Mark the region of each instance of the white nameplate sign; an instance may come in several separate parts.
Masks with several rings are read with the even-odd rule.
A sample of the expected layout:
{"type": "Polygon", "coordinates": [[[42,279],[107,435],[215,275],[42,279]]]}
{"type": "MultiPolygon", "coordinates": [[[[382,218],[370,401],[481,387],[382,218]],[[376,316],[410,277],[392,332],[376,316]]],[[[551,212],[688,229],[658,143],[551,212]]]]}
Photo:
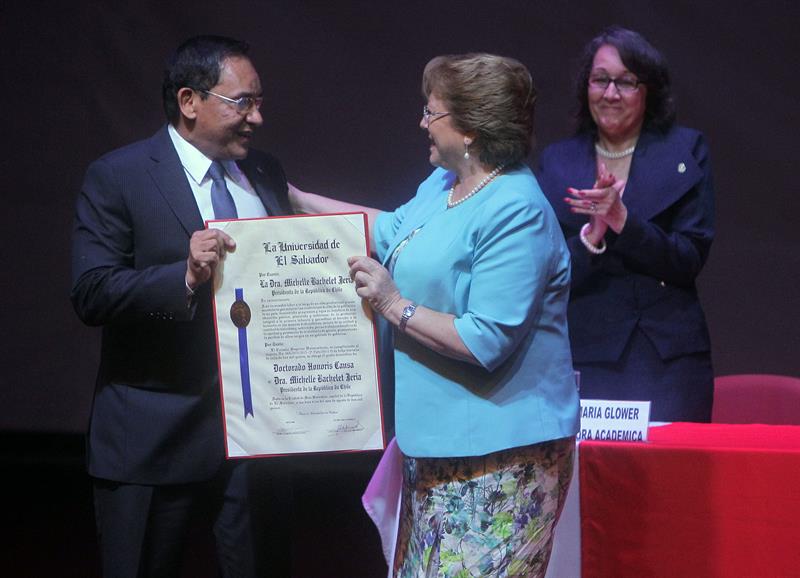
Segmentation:
{"type": "Polygon", "coordinates": [[[618,441],[632,442],[647,441],[650,407],[650,401],[618,401],[581,399],[581,422],[578,440],[618,441]]]}

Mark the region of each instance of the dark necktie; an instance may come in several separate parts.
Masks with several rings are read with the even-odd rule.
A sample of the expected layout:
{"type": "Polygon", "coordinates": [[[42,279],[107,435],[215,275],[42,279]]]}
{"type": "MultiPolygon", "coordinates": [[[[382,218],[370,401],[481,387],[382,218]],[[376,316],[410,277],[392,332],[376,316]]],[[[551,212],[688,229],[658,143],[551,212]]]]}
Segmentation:
{"type": "Polygon", "coordinates": [[[216,219],[233,219],[238,218],[236,207],[232,196],[226,185],[224,167],[217,161],[213,161],[210,166],[208,173],[212,177],[211,197],[214,214],[216,219]]]}

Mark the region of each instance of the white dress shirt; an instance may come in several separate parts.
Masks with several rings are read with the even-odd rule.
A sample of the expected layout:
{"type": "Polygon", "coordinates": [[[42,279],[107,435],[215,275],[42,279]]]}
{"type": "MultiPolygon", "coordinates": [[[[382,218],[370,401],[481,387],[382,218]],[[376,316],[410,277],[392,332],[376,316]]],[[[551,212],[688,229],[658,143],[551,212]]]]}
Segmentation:
{"type": "MultiPolygon", "coordinates": [[[[199,150],[181,136],[171,124],[168,127],[168,132],[184,169],[201,215],[204,221],[215,219],[211,198],[212,178],[207,172],[213,160],[207,157],[199,150]]],[[[225,178],[226,184],[234,200],[239,218],[251,218],[268,216],[266,209],[245,175],[233,160],[220,161],[225,170],[225,178]]]]}

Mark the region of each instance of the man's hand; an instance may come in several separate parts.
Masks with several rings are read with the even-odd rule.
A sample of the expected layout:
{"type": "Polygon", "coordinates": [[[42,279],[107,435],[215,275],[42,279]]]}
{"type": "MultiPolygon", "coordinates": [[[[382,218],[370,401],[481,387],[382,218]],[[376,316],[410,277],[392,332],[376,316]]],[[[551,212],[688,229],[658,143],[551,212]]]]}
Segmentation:
{"type": "Polygon", "coordinates": [[[230,236],[218,229],[208,229],[194,232],[190,240],[189,255],[187,259],[186,286],[193,291],[211,278],[217,266],[227,252],[235,250],[236,244],[230,236]]]}

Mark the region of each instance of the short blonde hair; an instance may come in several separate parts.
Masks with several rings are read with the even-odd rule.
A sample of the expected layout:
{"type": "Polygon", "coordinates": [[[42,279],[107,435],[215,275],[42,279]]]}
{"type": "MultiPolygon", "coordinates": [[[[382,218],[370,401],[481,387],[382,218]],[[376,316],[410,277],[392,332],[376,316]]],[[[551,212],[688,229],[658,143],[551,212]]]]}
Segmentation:
{"type": "Polygon", "coordinates": [[[482,162],[491,166],[509,166],[522,160],[529,154],[532,144],[536,92],[530,72],[524,65],[515,59],[483,53],[472,53],[461,55],[444,55],[433,58],[426,66],[423,74],[422,91],[426,100],[431,94],[445,102],[455,128],[461,132],[475,135],[474,145],[482,162]]]}

